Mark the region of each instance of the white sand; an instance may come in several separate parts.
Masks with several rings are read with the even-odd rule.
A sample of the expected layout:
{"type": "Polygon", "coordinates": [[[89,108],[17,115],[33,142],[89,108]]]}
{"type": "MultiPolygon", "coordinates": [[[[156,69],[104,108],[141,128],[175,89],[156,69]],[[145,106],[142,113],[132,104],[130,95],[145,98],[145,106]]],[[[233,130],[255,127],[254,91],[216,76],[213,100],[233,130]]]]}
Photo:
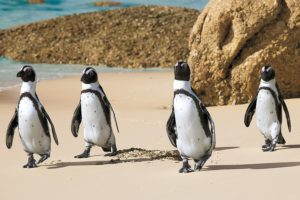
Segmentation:
{"type": "MultiPolygon", "coordinates": [[[[208,108],[216,124],[217,148],[201,172],[186,174],[177,173],[182,164],[173,160],[151,161],[136,158],[136,162],[118,163],[109,163],[109,158],[103,157],[103,151],[99,147],[92,148],[91,158],[80,160],[72,158],[83,151],[84,146],[82,128],[78,138],[74,138],[70,131],[70,123],[73,112],[79,101],[81,84],[78,77],[60,79],[38,83],[37,92],[42,102],[55,124],[60,143],[59,147],[52,143],[52,156],[37,169],[23,169],[22,165],[27,162],[27,157],[22,148],[19,137],[16,131],[12,150],[6,149],[5,142],[6,129],[15,108],[19,94],[19,88],[11,89],[0,93],[0,140],[2,144],[0,148],[0,199],[69,199],[139,199],[159,200],[176,199],[272,199],[300,199],[299,185],[300,169],[300,125],[298,121],[300,117],[300,99],[286,100],[290,112],[292,123],[292,133],[288,133],[285,120],[283,126],[283,134],[287,141],[287,145],[271,153],[263,153],[260,147],[264,141],[262,136],[256,128],[254,118],[250,128],[246,128],[243,123],[243,117],[247,105],[219,107],[212,107],[208,108]]],[[[126,149],[132,147],[150,149],[173,150],[165,131],[165,124],[169,116],[172,97],[172,84],[173,76],[171,72],[159,73],[105,73],[100,75],[100,81],[106,92],[116,112],[120,129],[120,134],[116,133],[118,149],[126,149]]]]}

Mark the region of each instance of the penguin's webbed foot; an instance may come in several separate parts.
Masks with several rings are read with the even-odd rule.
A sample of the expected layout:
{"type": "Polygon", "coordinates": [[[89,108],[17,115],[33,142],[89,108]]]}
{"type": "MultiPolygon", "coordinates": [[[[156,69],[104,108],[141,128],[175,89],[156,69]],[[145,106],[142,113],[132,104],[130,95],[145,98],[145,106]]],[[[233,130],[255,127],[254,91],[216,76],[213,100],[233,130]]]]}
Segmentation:
{"type": "Polygon", "coordinates": [[[35,163],[27,163],[27,164],[22,167],[25,168],[36,168],[37,166],[37,164],[35,163]]]}
{"type": "Polygon", "coordinates": [[[276,144],[275,142],[275,144],[263,145],[262,150],[264,152],[269,152],[267,151],[272,152],[275,150],[276,144]]]}
{"type": "Polygon", "coordinates": [[[262,145],[262,148],[268,148],[271,144],[272,143],[271,140],[267,139],[266,141],[265,139],[265,144],[262,145]]]}
{"type": "Polygon", "coordinates": [[[32,154],[28,159],[28,163],[23,166],[23,168],[36,168],[37,166],[36,161],[33,157],[32,154]]]}
{"type": "Polygon", "coordinates": [[[88,158],[90,155],[90,151],[86,150],[83,152],[84,153],[74,156],[74,158],[88,158]]]}
{"type": "Polygon", "coordinates": [[[282,145],[286,144],[286,142],[283,136],[281,135],[283,134],[280,134],[277,141],[277,144],[281,144],[282,145]]]}
{"type": "Polygon", "coordinates": [[[272,143],[271,140],[267,140],[269,139],[265,140],[265,144],[263,145],[262,146],[262,151],[266,152],[269,151],[270,151],[272,143]]]}
{"type": "Polygon", "coordinates": [[[268,145],[264,146],[263,145],[262,150],[263,152],[267,152],[271,150],[271,145],[267,146],[268,145]]]}
{"type": "Polygon", "coordinates": [[[179,171],[179,173],[188,173],[193,172],[193,170],[190,166],[188,167],[182,167],[179,171]]]}
{"type": "Polygon", "coordinates": [[[187,160],[183,160],[183,165],[181,169],[180,168],[179,173],[188,173],[193,172],[193,170],[189,164],[187,160]]]}
{"type": "Polygon", "coordinates": [[[272,144],[271,145],[270,152],[271,152],[275,151],[276,143],[272,144]]]}
{"type": "Polygon", "coordinates": [[[194,169],[196,171],[200,171],[203,167],[206,162],[210,157],[210,155],[207,155],[203,157],[199,160],[195,160],[195,164],[194,169]]]}
{"type": "Polygon", "coordinates": [[[117,151],[115,152],[108,153],[103,156],[108,157],[116,156],[117,155],[117,151]]]}
{"type": "Polygon", "coordinates": [[[112,152],[110,153],[108,153],[103,156],[108,157],[116,156],[118,152],[117,153],[117,148],[115,144],[113,145],[112,145],[111,149],[112,147],[112,152]]]}
{"type": "Polygon", "coordinates": [[[49,158],[51,156],[48,154],[39,155],[41,156],[41,157],[37,163],[38,164],[42,163],[43,162],[49,158]]]}

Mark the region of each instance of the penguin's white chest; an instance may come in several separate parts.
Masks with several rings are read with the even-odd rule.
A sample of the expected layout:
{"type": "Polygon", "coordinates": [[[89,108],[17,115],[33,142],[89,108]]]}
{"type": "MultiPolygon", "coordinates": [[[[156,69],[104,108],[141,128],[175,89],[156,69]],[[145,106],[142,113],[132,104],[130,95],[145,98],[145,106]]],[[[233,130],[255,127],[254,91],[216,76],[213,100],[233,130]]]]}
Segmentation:
{"type": "Polygon", "coordinates": [[[24,150],[27,152],[41,154],[50,153],[50,149],[51,145],[50,141],[50,137],[46,136],[44,130],[42,126],[39,118],[38,113],[32,101],[27,97],[23,97],[20,102],[19,104],[18,111],[18,117],[19,131],[24,150]]]}
{"type": "Polygon", "coordinates": [[[105,117],[105,114],[100,102],[99,99],[96,94],[88,92],[89,93],[85,93],[81,94],[81,99],[82,119],[84,127],[84,138],[86,142],[96,145],[100,146],[105,147],[110,137],[111,133],[111,129],[105,117]]]}
{"type": "Polygon", "coordinates": [[[178,136],[177,141],[177,147],[181,155],[189,157],[195,159],[200,159],[209,149],[211,145],[211,138],[206,137],[203,127],[201,123],[197,108],[192,98],[183,94],[177,94],[174,99],[174,108],[176,124],[177,132],[178,136]]]}
{"type": "Polygon", "coordinates": [[[280,129],[280,125],[279,121],[277,117],[276,106],[274,98],[269,90],[260,90],[260,91],[257,97],[256,112],[256,118],[257,126],[260,131],[266,138],[271,140],[275,138],[279,133],[280,129]]]}

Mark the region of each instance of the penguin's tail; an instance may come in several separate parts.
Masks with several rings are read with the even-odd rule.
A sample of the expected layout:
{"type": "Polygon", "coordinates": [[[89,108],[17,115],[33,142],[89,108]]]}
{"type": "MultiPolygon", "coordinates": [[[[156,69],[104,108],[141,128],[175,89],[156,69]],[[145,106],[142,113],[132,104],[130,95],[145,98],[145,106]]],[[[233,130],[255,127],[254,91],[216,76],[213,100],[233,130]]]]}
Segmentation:
{"type": "Polygon", "coordinates": [[[283,136],[282,135],[281,131],[279,134],[277,143],[279,144],[283,144],[283,146],[286,142],[283,136]]]}
{"type": "Polygon", "coordinates": [[[111,151],[111,147],[102,147],[103,151],[106,152],[110,152],[111,151]]]}

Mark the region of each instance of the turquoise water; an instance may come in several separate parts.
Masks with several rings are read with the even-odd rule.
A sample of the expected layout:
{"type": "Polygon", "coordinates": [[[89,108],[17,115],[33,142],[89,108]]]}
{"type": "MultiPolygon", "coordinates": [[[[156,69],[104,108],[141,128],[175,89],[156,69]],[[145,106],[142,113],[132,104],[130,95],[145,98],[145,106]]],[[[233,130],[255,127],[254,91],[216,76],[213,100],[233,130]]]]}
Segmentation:
{"type": "MultiPolygon", "coordinates": [[[[86,66],[82,65],[58,64],[60,65],[48,64],[29,64],[33,66],[37,74],[38,81],[42,80],[62,78],[62,77],[76,75],[80,75],[86,66]]],[[[29,63],[25,63],[14,61],[0,56],[0,91],[19,85],[21,82],[20,78],[16,77],[17,72],[25,65],[29,63]]],[[[116,73],[123,72],[121,73],[134,72],[145,72],[166,71],[170,71],[173,69],[146,68],[148,69],[129,69],[118,67],[97,66],[93,66],[97,71],[99,73],[115,72],[116,73]]]]}
{"type": "Polygon", "coordinates": [[[0,0],[0,29],[8,28],[23,24],[52,18],[64,15],[68,15],[76,13],[81,13],[97,11],[101,11],[127,7],[139,5],[163,5],[185,7],[199,9],[203,8],[207,4],[208,0],[115,0],[122,3],[122,6],[116,7],[98,7],[94,6],[94,2],[97,2],[97,0],[45,0],[45,4],[28,4],[26,0],[0,0]]]}
{"type": "MultiPolygon", "coordinates": [[[[0,29],[4,29],[24,24],[47,19],[54,18],[59,16],[97,11],[102,11],[119,8],[141,5],[160,5],[184,7],[198,9],[202,9],[207,4],[208,0],[115,0],[122,3],[122,6],[116,7],[95,7],[94,4],[97,0],[45,0],[45,4],[38,4],[28,5],[26,0],[0,0],[0,29]]],[[[65,65],[43,64],[33,64],[40,80],[60,78],[69,75],[80,75],[85,66],[75,65],[65,65]]],[[[14,61],[6,58],[0,57],[0,91],[7,88],[20,84],[20,80],[16,78],[16,74],[21,67],[25,64],[31,64],[29,63],[23,63],[14,61]]],[[[103,66],[96,67],[98,72],[120,72],[143,71],[164,71],[161,69],[140,69],[136,70],[117,68],[111,68],[103,66]]]]}

